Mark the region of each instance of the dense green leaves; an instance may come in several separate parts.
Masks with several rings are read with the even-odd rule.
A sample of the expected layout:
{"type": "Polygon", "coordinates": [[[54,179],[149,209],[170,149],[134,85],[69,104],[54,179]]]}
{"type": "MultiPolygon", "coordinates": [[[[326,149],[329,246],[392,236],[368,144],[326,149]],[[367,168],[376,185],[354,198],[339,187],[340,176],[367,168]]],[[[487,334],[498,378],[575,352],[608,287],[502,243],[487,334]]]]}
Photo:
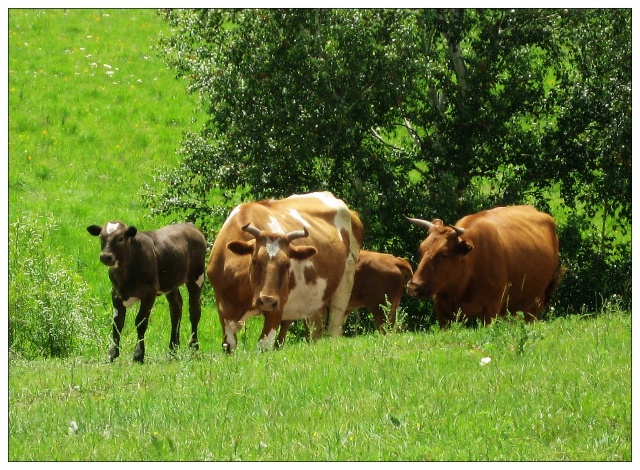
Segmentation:
{"type": "Polygon", "coordinates": [[[160,176],[167,184],[166,194],[148,196],[155,210],[190,219],[215,232],[230,208],[240,200],[279,197],[312,190],[329,189],[360,213],[366,226],[366,246],[412,257],[421,234],[408,229],[401,214],[443,219],[450,223],[465,214],[496,205],[531,202],[543,210],[557,209],[560,223],[580,223],[580,235],[570,252],[596,252],[607,264],[631,222],[631,10],[491,9],[267,9],[243,10],[171,10],[162,12],[173,34],[162,39],[160,48],[169,65],[189,80],[189,89],[198,94],[209,119],[199,135],[187,135],[183,143],[184,166],[160,176]]]}

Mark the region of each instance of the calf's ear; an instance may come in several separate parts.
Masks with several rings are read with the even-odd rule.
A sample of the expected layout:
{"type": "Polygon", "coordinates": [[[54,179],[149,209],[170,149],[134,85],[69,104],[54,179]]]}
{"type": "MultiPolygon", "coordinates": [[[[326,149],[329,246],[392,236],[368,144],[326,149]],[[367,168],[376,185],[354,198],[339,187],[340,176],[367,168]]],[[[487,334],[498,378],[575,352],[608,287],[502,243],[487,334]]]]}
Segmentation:
{"type": "Polygon", "coordinates": [[[133,226],[129,226],[125,232],[125,235],[128,237],[135,237],[137,233],[137,228],[133,226]]]}
{"type": "Polygon", "coordinates": [[[103,228],[97,225],[91,225],[87,227],[87,231],[92,235],[95,236],[99,236],[101,232],[102,229],[103,228]]]}

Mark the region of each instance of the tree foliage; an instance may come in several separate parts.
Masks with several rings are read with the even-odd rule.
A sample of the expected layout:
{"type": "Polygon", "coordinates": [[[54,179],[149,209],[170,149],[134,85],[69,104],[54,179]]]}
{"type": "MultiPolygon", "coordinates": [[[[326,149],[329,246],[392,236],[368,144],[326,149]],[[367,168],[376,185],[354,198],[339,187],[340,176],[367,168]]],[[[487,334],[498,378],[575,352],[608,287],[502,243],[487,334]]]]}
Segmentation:
{"type": "Polygon", "coordinates": [[[631,227],[631,10],[490,9],[249,9],[245,10],[163,10],[172,33],[161,40],[160,49],[170,67],[189,80],[189,90],[199,94],[208,120],[200,133],[184,136],[182,167],[161,173],[167,192],[146,195],[154,210],[193,220],[214,234],[231,207],[241,200],[280,197],[313,190],[330,190],[360,213],[365,223],[367,247],[413,257],[420,236],[401,219],[404,214],[453,222],[465,214],[497,205],[531,203],[545,211],[558,201],[569,223],[580,225],[573,253],[596,246],[604,263],[613,252],[624,262],[611,237],[631,227]]]}

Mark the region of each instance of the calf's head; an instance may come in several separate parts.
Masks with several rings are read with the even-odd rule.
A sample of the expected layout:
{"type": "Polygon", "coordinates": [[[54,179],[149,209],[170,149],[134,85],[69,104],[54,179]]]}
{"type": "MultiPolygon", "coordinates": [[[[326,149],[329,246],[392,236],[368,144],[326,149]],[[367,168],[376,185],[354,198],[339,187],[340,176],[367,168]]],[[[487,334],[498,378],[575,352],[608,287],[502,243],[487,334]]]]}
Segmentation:
{"type": "Polygon", "coordinates": [[[281,311],[288,298],[289,292],[292,287],[290,279],[290,264],[292,259],[303,260],[312,256],[318,251],[314,246],[292,245],[292,240],[309,236],[306,228],[285,234],[267,232],[260,230],[249,223],[243,226],[242,230],[252,235],[254,239],[248,241],[244,240],[237,240],[226,244],[229,250],[238,255],[251,257],[249,273],[253,291],[253,307],[263,312],[281,311]]]}
{"type": "Polygon", "coordinates": [[[95,225],[88,226],[87,230],[91,235],[100,237],[101,241],[102,250],[100,254],[100,261],[107,266],[117,268],[119,263],[126,255],[130,239],[136,236],[137,232],[136,227],[128,226],[121,222],[115,221],[109,221],[102,227],[95,225]]]}
{"type": "Polygon", "coordinates": [[[419,227],[427,229],[430,233],[419,246],[420,263],[412,278],[408,283],[407,288],[410,295],[417,298],[424,298],[446,290],[460,280],[463,270],[464,257],[473,249],[473,242],[460,238],[466,233],[464,229],[453,226],[444,226],[441,219],[436,219],[431,222],[419,219],[406,218],[409,222],[419,227]]]}

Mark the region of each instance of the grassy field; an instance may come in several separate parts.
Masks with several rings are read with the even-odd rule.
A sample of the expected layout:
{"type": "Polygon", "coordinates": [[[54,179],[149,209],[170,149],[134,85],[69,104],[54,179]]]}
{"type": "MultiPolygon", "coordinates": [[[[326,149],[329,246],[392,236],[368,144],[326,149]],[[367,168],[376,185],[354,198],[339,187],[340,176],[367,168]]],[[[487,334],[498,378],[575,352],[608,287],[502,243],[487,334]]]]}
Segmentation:
{"type": "MultiPolygon", "coordinates": [[[[111,314],[107,269],[98,262],[99,241],[86,233],[86,226],[116,218],[144,229],[154,229],[167,221],[150,217],[139,196],[144,183],[154,184],[153,175],[161,166],[176,166],[182,132],[198,130],[197,102],[151,50],[166,26],[153,10],[10,10],[9,14],[9,271],[20,276],[20,291],[9,292],[10,309],[39,299],[52,289],[58,294],[46,308],[72,312],[89,330],[69,359],[26,359],[15,353],[8,359],[8,456],[11,461],[166,460],[530,460],[631,461],[631,315],[612,306],[599,313],[526,325],[520,321],[499,322],[490,327],[322,340],[318,344],[288,343],[283,350],[260,354],[254,348],[260,331],[260,319],[251,320],[240,336],[240,348],[229,358],[220,352],[221,333],[210,287],[206,287],[200,329],[201,352],[193,355],[183,349],[175,359],[168,356],[169,318],[166,301],[159,297],[147,333],[147,357],[143,367],[131,362],[136,333],[129,313],[122,340],[122,356],[114,363],[107,362],[111,314]]],[[[186,344],[188,327],[183,325],[182,342],[186,344]]]]}
{"type": "Polygon", "coordinates": [[[571,318],[533,325],[500,322],[484,329],[410,334],[374,335],[321,341],[312,346],[300,342],[270,353],[257,353],[252,343],[229,358],[221,354],[184,355],[172,360],[162,353],[151,354],[145,366],[135,366],[127,359],[111,364],[95,359],[16,362],[11,363],[9,423],[9,458],[13,460],[301,460],[568,461],[614,461],[631,459],[631,357],[630,316],[625,314],[600,315],[594,318],[571,318]],[[481,366],[482,358],[492,358],[490,363],[481,366]]]}

